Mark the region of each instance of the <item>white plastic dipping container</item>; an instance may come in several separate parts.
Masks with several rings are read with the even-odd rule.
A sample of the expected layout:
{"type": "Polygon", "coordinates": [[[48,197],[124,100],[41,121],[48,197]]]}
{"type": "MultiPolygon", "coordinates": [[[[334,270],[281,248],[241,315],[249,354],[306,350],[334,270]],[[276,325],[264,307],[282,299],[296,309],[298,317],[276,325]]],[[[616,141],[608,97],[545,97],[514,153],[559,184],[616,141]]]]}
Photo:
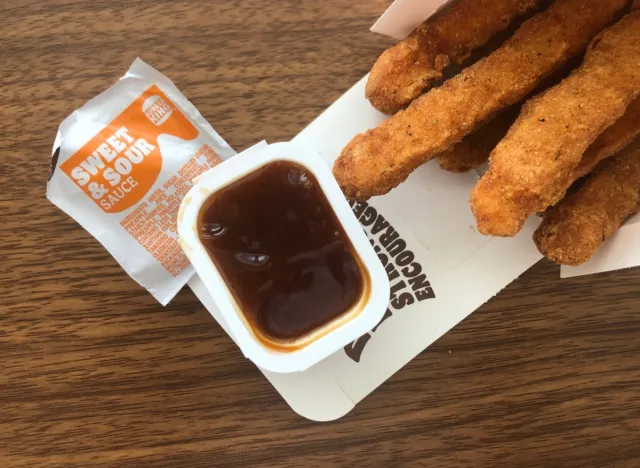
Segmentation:
{"type": "MultiPolygon", "coordinates": [[[[246,357],[265,370],[282,373],[289,373],[305,370],[369,331],[381,320],[389,301],[389,283],[385,270],[343,195],[330,170],[318,154],[308,148],[290,143],[278,143],[260,148],[253,148],[226,161],[200,176],[183,200],[178,217],[178,228],[180,244],[216,303],[229,327],[232,335],[246,357]],[[314,177],[350,242],[364,278],[364,284],[360,298],[345,312],[301,337],[273,345],[259,335],[242,310],[232,291],[201,240],[198,232],[201,213],[209,198],[226,187],[271,163],[279,161],[288,162],[302,166],[314,177]]],[[[305,236],[306,232],[300,232],[299,236],[305,236]]]]}

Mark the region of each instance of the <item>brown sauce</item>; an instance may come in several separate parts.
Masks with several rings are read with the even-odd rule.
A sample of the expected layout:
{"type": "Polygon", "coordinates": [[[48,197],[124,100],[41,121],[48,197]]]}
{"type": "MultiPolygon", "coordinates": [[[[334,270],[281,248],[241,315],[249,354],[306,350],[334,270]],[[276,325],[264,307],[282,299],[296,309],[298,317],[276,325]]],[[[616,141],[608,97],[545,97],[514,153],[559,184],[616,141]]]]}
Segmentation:
{"type": "Polygon", "coordinates": [[[365,275],[352,245],[313,174],[300,165],[285,161],[275,161],[264,166],[215,193],[201,209],[198,229],[200,238],[247,320],[259,336],[278,341],[296,340],[312,332],[348,311],[360,301],[365,289],[365,275]]]}

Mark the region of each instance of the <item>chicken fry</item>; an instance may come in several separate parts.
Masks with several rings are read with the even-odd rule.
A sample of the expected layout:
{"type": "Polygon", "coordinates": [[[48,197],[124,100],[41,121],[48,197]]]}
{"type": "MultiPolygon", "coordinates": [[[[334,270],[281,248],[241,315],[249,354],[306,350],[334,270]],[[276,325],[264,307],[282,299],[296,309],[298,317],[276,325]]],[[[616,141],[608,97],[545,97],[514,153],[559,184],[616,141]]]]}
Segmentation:
{"type": "MultiPolygon", "coordinates": [[[[491,152],[505,135],[517,117],[521,107],[515,106],[500,115],[478,130],[465,138],[451,150],[437,155],[437,161],[442,168],[451,172],[461,173],[477,168],[487,162],[491,152]]],[[[640,96],[630,104],[624,115],[602,133],[591,145],[584,154],[579,164],[572,175],[572,182],[591,172],[599,162],[614,155],[632,142],[640,133],[640,96]]]]}
{"type": "Polygon", "coordinates": [[[581,66],[558,85],[526,103],[518,119],[492,153],[490,160],[490,168],[471,192],[471,205],[481,233],[498,236],[513,236],[521,229],[528,216],[536,212],[541,212],[561,199],[570,185],[572,175],[590,144],[608,127],[621,117],[630,103],[640,92],[640,10],[629,14],[595,39],[581,66]]]}
{"type": "Polygon", "coordinates": [[[626,219],[640,211],[640,141],[636,141],[620,153],[607,161],[603,161],[578,191],[568,196],[548,211],[542,223],[534,234],[535,244],[543,255],[556,263],[568,265],[578,265],[588,261],[607,240],[613,235],[626,219]]]}
{"type": "Polygon", "coordinates": [[[500,113],[478,129],[466,137],[459,143],[454,146],[451,150],[438,154],[436,158],[441,168],[454,173],[462,173],[479,167],[488,161],[491,152],[507,133],[510,127],[514,123],[527,99],[550,87],[555,86],[568,76],[571,71],[581,63],[583,57],[576,57],[555,72],[523,100],[500,113]]]}
{"type": "Polygon", "coordinates": [[[593,37],[616,18],[630,4],[630,0],[556,0],[549,9],[535,16],[523,24],[514,35],[492,54],[466,69],[460,74],[419,98],[405,110],[399,112],[374,129],[356,136],[344,149],[335,163],[333,171],[346,196],[355,199],[363,199],[386,193],[407,178],[412,171],[438,154],[449,149],[500,111],[520,101],[555,70],[582,51],[593,37]]]}
{"type": "Polygon", "coordinates": [[[571,180],[572,182],[591,172],[597,165],[601,161],[614,155],[630,144],[640,133],[640,97],[637,97],[629,106],[626,110],[624,115],[598,137],[591,145],[584,154],[579,164],[574,171],[571,180]]]}
{"type": "Polygon", "coordinates": [[[436,158],[441,168],[450,172],[459,173],[467,172],[480,167],[487,161],[491,152],[507,133],[510,127],[518,116],[520,110],[520,106],[513,106],[498,115],[490,121],[466,137],[459,143],[454,146],[451,150],[438,154],[436,158]]]}
{"type": "Polygon", "coordinates": [[[392,114],[405,107],[425,90],[442,78],[442,71],[451,63],[461,63],[470,55],[471,51],[483,45],[498,32],[505,30],[514,19],[538,8],[549,0],[456,0],[443,10],[425,21],[406,39],[385,51],[376,62],[371,70],[366,88],[366,96],[377,109],[388,114],[392,114]]]}

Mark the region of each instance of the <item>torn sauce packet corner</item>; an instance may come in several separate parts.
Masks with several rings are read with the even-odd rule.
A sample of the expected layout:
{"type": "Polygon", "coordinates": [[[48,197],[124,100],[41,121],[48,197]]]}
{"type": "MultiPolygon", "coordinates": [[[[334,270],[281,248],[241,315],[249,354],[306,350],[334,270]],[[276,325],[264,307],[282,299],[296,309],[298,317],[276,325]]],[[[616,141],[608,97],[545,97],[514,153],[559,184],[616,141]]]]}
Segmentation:
{"type": "Polygon", "coordinates": [[[48,199],[75,220],[101,243],[132,278],[149,291],[161,304],[166,305],[195,273],[177,241],[177,215],[183,197],[191,187],[193,179],[236,153],[219,135],[169,79],[137,58],[126,74],[114,85],[75,111],[60,125],[53,151],[52,166],[46,193],[48,199]]]}

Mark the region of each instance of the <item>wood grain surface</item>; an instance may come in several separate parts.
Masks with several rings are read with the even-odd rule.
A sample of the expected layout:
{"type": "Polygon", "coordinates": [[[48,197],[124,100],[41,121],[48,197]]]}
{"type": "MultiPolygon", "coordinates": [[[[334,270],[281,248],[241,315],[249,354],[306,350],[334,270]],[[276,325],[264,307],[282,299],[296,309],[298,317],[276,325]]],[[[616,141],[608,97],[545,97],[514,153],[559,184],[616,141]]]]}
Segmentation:
{"type": "Polygon", "coordinates": [[[170,0],[5,0],[0,6],[0,213],[3,231],[0,242],[0,467],[305,467],[309,466],[366,467],[640,467],[640,269],[560,281],[558,267],[540,263],[418,357],[340,420],[322,425],[295,415],[255,367],[248,362],[187,288],[165,309],[129,278],[94,239],[44,198],[50,153],[57,126],[73,110],[111,85],[138,55],[168,75],[235,149],[240,150],[263,138],[273,141],[290,139],[368,70],[376,56],[392,42],[367,31],[389,2],[385,0],[174,1],[170,0]]]}

